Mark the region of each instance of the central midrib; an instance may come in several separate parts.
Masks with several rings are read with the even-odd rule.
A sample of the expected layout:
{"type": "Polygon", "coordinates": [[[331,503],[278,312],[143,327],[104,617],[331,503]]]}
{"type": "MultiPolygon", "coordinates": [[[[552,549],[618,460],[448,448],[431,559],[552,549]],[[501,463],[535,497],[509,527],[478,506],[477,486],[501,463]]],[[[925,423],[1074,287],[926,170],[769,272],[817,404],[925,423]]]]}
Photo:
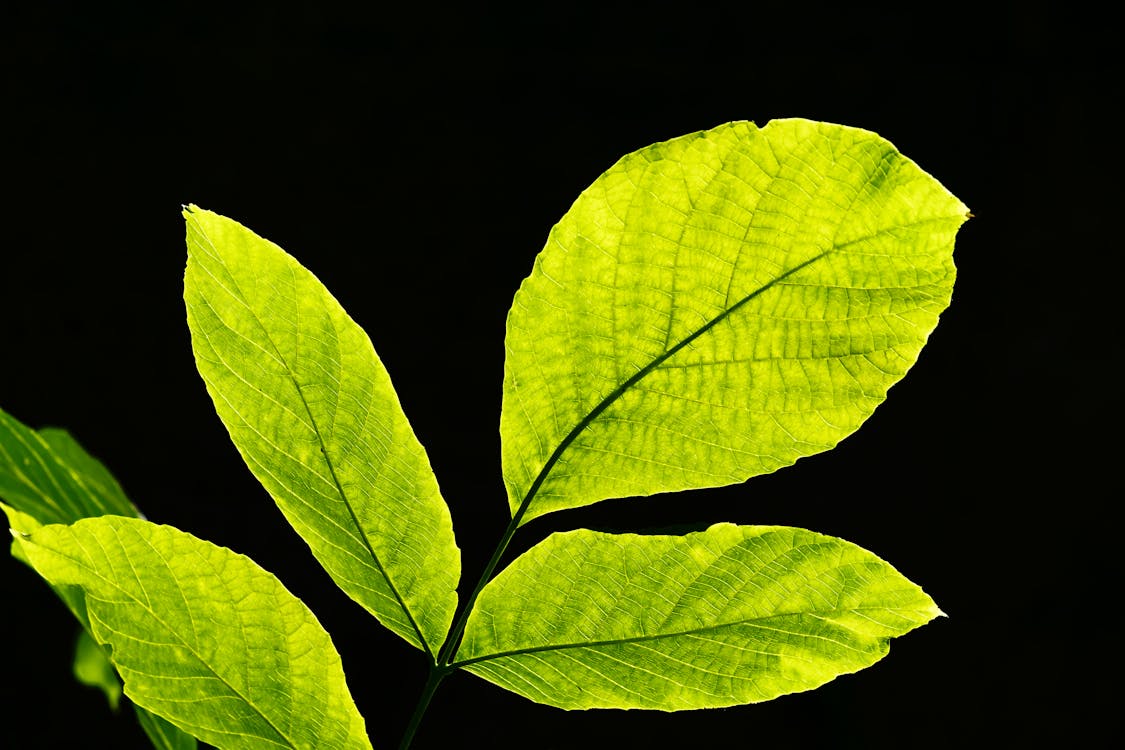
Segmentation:
{"type": "Polygon", "coordinates": [[[514,517],[519,523],[548,475],[565,451],[583,430],[592,423],[607,409],[637,383],[685,347],[703,335],[753,299],[759,296],[792,275],[832,253],[836,248],[830,247],[777,276],[765,284],[751,292],[667,350],[618,386],[591,410],[562,440],[539,472],[522,501],[514,517]]]}
{"type": "MultiPolygon", "coordinates": [[[[745,625],[757,626],[766,629],[764,625],[757,624],[765,621],[803,616],[826,619],[835,615],[859,612],[872,609],[884,610],[901,608],[879,607],[864,607],[860,606],[821,612],[782,612],[756,617],[752,617],[679,631],[595,641],[552,644],[510,650],[474,657],[452,662],[449,666],[458,668],[481,662],[526,654],[577,649],[594,648],[669,639],[700,634],[723,629],[745,625]]],[[[801,635],[831,641],[845,647],[850,648],[844,644],[821,635],[810,633],[801,635]]]]}

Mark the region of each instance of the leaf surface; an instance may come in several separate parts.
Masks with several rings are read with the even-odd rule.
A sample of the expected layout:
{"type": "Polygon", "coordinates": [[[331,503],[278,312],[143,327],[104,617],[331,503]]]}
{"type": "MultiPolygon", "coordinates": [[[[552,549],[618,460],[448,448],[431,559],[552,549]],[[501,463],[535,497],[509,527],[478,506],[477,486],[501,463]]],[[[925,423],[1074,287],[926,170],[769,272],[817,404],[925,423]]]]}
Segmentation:
{"type": "Polygon", "coordinates": [[[752,703],[816,687],[840,675],[867,667],[888,653],[888,640],[928,622],[941,613],[927,594],[877,557],[846,541],[795,528],[721,525],[683,536],[615,535],[582,530],[552,535],[523,555],[486,586],[473,610],[455,664],[531,700],[567,709],[608,708],[645,708],[671,711],[752,703]]]}
{"type": "Polygon", "coordinates": [[[554,229],[515,298],[508,320],[501,434],[503,470],[513,516],[523,512],[522,522],[549,512],[607,499],[737,483],[832,447],[860,426],[912,364],[950,299],[955,273],[952,255],[955,234],[968,215],[965,205],[884,139],[864,130],[803,120],[776,120],[761,129],[743,121],[657,144],[626,156],[585,190],[554,229]]]}
{"type": "Polygon", "coordinates": [[[156,750],[196,750],[198,743],[194,737],[182,731],[167,721],[134,704],[134,707],[138,722],[156,750]]]}
{"type": "MultiPolygon", "coordinates": [[[[0,507],[8,517],[10,529],[28,534],[45,523],[68,523],[82,518],[106,515],[141,516],[112,474],[67,432],[56,428],[46,428],[35,431],[0,410],[0,499],[4,500],[0,507]]],[[[189,749],[197,747],[196,740],[137,706],[136,715],[157,748],[189,749]],[[155,736],[150,727],[161,729],[155,736]]],[[[100,672],[94,665],[99,663],[97,655],[86,649],[76,655],[75,672],[79,680],[88,683],[87,676],[104,689],[112,707],[115,703],[116,675],[100,672]]],[[[79,639],[87,635],[89,626],[82,591],[70,586],[51,586],[85,629],[79,639]]],[[[27,563],[18,540],[13,541],[11,551],[16,559],[27,563]]],[[[100,657],[104,665],[107,658],[104,652],[100,657]]]]}
{"type": "Polygon", "coordinates": [[[31,516],[41,523],[69,523],[87,517],[109,514],[137,517],[137,511],[108,470],[87,452],[66,432],[58,429],[46,429],[36,432],[0,409],[0,498],[12,507],[31,516]]]}
{"type": "Polygon", "coordinates": [[[363,721],[348,692],[339,656],[330,639],[311,612],[272,576],[247,558],[177,530],[136,519],[107,516],[79,521],[71,526],[48,525],[17,538],[32,566],[54,586],[82,588],[92,637],[109,648],[130,700],[218,748],[368,748],[363,721]]]}
{"type": "Polygon", "coordinates": [[[120,680],[105,652],[91,637],[86,630],[81,630],[76,641],[73,668],[75,678],[81,683],[101,690],[105,695],[111,709],[117,710],[122,690],[120,680]]]}
{"type": "Polygon", "coordinates": [[[390,629],[433,657],[447,633],[455,609],[460,560],[449,513],[426,455],[404,415],[388,375],[366,335],[311,273],[285,252],[231,220],[193,206],[185,212],[189,256],[185,280],[185,298],[197,365],[221,418],[247,464],[338,585],[390,629]]]}

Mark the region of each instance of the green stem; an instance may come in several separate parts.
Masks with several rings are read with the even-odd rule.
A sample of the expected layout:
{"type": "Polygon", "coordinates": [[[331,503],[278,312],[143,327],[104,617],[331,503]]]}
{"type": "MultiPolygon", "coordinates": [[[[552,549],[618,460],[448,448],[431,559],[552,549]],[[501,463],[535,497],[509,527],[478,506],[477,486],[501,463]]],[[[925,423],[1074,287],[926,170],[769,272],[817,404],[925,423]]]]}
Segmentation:
{"type": "Polygon", "coordinates": [[[458,668],[450,666],[476,601],[486,584],[490,581],[493,574],[532,501],[548,475],[563,453],[580,432],[614,400],[626,386],[635,381],[635,377],[604,400],[566,436],[548,459],[533,482],[513,517],[509,523],[469,597],[462,605],[456,621],[430,670],[430,674],[398,750],[407,750],[437,687],[445,676],[458,668]]]}
{"type": "Polygon", "coordinates": [[[437,658],[437,662],[440,667],[446,667],[451,661],[466,626],[468,617],[472,610],[476,600],[485,586],[491,578],[493,573],[518,527],[527,503],[525,502],[510,522],[483,571],[473,591],[463,607],[446,641],[437,658]]]}
{"type": "MultiPolygon", "coordinates": [[[[408,750],[431,700],[442,680],[455,669],[448,666],[454,654],[467,623],[468,616],[476,600],[493,573],[516,530],[533,495],[532,491],[527,496],[505,531],[493,554],[481,575],[471,595],[463,607],[457,620],[437,658],[436,663],[431,664],[429,676],[399,746],[399,750],[408,750]]],[[[539,482],[533,489],[537,489],[539,482]]]]}
{"type": "Polygon", "coordinates": [[[422,720],[434,694],[443,679],[451,671],[431,664],[428,678],[399,746],[399,750],[409,750],[415,734],[422,720]]]}

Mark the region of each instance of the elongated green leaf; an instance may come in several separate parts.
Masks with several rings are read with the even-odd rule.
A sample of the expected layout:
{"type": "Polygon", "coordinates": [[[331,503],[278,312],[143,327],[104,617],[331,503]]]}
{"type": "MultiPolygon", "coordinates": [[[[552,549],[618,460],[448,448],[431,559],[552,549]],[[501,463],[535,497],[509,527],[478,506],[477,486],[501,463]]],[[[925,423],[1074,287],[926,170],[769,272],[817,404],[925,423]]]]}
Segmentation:
{"type": "Polygon", "coordinates": [[[503,470],[513,514],[528,500],[522,522],[551,511],[618,497],[737,483],[832,447],[862,423],[913,363],[949,301],[955,275],[952,254],[954,235],[968,214],[965,206],[883,138],[858,129],[801,120],[778,120],[761,129],[743,121],[657,144],[626,156],[591,185],[550,233],[546,246],[516,296],[508,320],[502,420],[503,470]]]}
{"type": "Polygon", "coordinates": [[[394,632],[433,656],[445,638],[455,609],[461,562],[449,515],[427,457],[403,413],[389,377],[367,337],[318,280],[282,250],[233,221],[193,206],[185,213],[189,254],[184,294],[197,364],[220,416],[244,459],[338,585],[394,632]]]}
{"type": "Polygon", "coordinates": [[[125,692],[135,703],[219,748],[369,748],[362,719],[350,698],[338,653],[314,615],[273,576],[245,557],[172,528],[138,520],[105,515],[66,526],[47,525],[17,538],[32,566],[53,585],[82,588],[92,637],[112,650],[112,660],[125,683],[125,692]]]}
{"type": "Polygon", "coordinates": [[[36,433],[0,409],[0,498],[15,509],[28,514],[41,523],[70,523],[82,518],[108,514],[131,516],[139,515],[111,474],[64,431],[50,428],[36,433]]]}
{"type": "MultiPolygon", "coordinates": [[[[112,708],[116,709],[120,693],[120,681],[104,648],[98,645],[89,633],[91,628],[83,591],[79,586],[51,584],[51,588],[65,604],[82,626],[75,655],[74,672],[79,681],[103,690],[112,708]]],[[[198,744],[195,738],[138,705],[133,706],[139,723],[156,750],[194,750],[198,744]]],[[[34,568],[26,556],[22,540],[43,526],[34,518],[0,502],[0,510],[6,514],[10,528],[13,533],[12,556],[34,568]]]]}
{"type": "MultiPolygon", "coordinates": [[[[100,498],[99,506],[114,510],[113,515],[140,516],[139,511],[128,498],[112,473],[98,460],[89,454],[67,431],[57,428],[41,428],[38,433],[57,459],[71,470],[72,476],[77,475],[83,484],[96,498],[100,498]]],[[[89,518],[95,515],[90,509],[85,509],[89,518]]]]}
{"type": "Polygon", "coordinates": [[[81,630],[76,642],[73,670],[76,679],[83,684],[99,689],[104,693],[112,710],[117,710],[121,694],[121,683],[107,655],[85,630],[81,630]]]}
{"type": "Polygon", "coordinates": [[[471,616],[456,661],[467,670],[534,701],[569,709],[604,707],[677,710],[727,706],[768,700],[783,694],[812,689],[840,675],[867,667],[888,653],[888,639],[905,633],[941,614],[929,596],[879,558],[846,541],[795,528],[719,525],[685,536],[612,535],[584,530],[555,534],[512,563],[484,589],[471,616]]]}
{"type": "MultiPolygon", "coordinates": [[[[82,518],[106,515],[141,516],[110,472],[65,431],[49,427],[35,432],[0,410],[0,500],[0,508],[8,516],[10,528],[18,532],[29,533],[44,523],[68,523],[82,518]]],[[[81,682],[91,678],[104,689],[111,704],[115,704],[113,684],[117,679],[111,672],[95,679],[98,656],[87,649],[76,655],[75,672],[81,682]]],[[[89,626],[81,590],[66,586],[51,586],[87,631],[89,626]]],[[[170,747],[185,750],[196,747],[196,739],[167,724],[160,733],[170,747]]],[[[136,707],[137,717],[152,739],[148,726],[158,727],[163,724],[141,707],[136,707]]],[[[12,545],[13,556],[25,562],[20,544],[15,540],[12,545]]]]}

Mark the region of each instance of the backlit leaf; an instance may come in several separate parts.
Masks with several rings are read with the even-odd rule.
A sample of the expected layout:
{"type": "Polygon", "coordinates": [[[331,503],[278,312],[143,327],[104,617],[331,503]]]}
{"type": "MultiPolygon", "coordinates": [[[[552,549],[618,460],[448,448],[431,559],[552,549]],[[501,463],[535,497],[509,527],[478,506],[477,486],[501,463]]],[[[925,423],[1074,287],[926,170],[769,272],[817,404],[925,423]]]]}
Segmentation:
{"type": "Polygon", "coordinates": [[[403,413],[389,377],[365,333],[314,276],[284,251],[233,221],[193,206],[185,211],[189,257],[185,279],[185,298],[197,365],[220,416],[245,461],[337,584],[396,634],[433,655],[443,642],[454,612],[461,564],[450,516],[425,453],[403,413]]]}
{"type": "Polygon", "coordinates": [[[108,514],[136,516],[137,511],[110,473],[66,432],[56,429],[46,429],[36,433],[0,409],[0,498],[13,508],[28,514],[41,523],[70,523],[82,518],[108,514]]]}
{"type": "MultiPolygon", "coordinates": [[[[0,410],[0,500],[0,509],[8,516],[10,528],[19,533],[29,533],[44,523],[68,523],[81,518],[105,515],[140,516],[112,474],[67,432],[56,428],[31,429],[0,410]]],[[[75,673],[79,680],[103,688],[112,706],[116,705],[116,676],[94,665],[109,663],[104,652],[100,657],[87,647],[76,654],[75,673]]],[[[195,739],[151,715],[138,705],[136,712],[139,721],[158,749],[191,750],[197,746],[195,739]]],[[[70,586],[51,587],[84,627],[78,644],[87,643],[89,625],[81,590],[70,586]]],[[[26,562],[18,539],[12,543],[12,556],[26,562]]]]}
{"type": "Polygon", "coordinates": [[[130,700],[218,748],[370,748],[363,723],[346,686],[340,658],[329,637],[307,607],[286,590],[276,578],[245,557],[172,528],[136,519],[105,516],[79,521],[71,526],[49,525],[18,537],[30,564],[54,586],[77,586],[84,592],[91,636],[109,649],[130,700]]]}
{"type": "Polygon", "coordinates": [[[112,664],[103,650],[90,636],[86,631],[81,630],[76,642],[73,669],[75,677],[81,683],[101,690],[105,695],[111,709],[116,710],[121,696],[121,683],[114,670],[112,664]]]}
{"type": "Polygon", "coordinates": [[[165,720],[134,704],[136,715],[140,725],[153,746],[157,750],[194,750],[199,746],[195,738],[179,729],[165,720]]]}
{"type": "Polygon", "coordinates": [[[878,135],[858,129],[802,120],[776,120],[761,129],[742,121],[651,146],[626,156],[588,187],[554,229],[514,300],[508,321],[502,419],[503,471],[513,515],[527,504],[522,520],[604,499],[737,483],[832,447],[859,427],[913,363],[949,301],[954,281],[953,242],[968,209],[942,186],[878,135]]]}
{"type": "Polygon", "coordinates": [[[889,639],[915,629],[941,613],[923,591],[873,554],[842,540],[799,529],[721,524],[686,536],[615,535],[583,530],[553,535],[516,560],[484,589],[470,618],[456,661],[469,671],[532,700],[568,709],[604,708],[695,709],[765,701],[786,693],[812,689],[842,674],[864,669],[887,654],[889,639]]]}

